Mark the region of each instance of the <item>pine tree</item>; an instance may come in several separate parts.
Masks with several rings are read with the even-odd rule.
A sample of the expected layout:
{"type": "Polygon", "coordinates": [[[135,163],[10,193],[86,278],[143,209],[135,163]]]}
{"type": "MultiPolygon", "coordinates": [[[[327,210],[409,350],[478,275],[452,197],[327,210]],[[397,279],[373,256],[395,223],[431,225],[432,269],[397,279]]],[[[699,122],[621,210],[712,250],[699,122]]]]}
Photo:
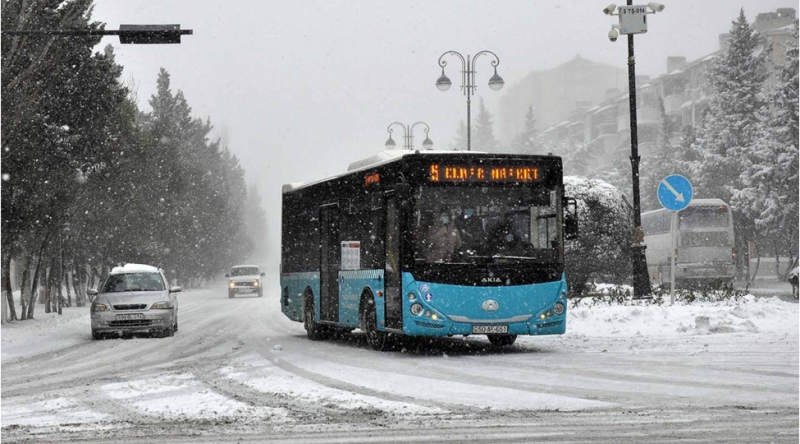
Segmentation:
{"type": "Polygon", "coordinates": [[[479,109],[472,139],[472,150],[490,152],[499,152],[499,144],[494,135],[493,130],[493,118],[490,112],[485,107],[483,99],[481,97],[479,104],[479,109]]]}
{"type": "Polygon", "coordinates": [[[254,245],[254,252],[261,253],[266,251],[267,225],[266,213],[262,206],[261,198],[256,184],[252,184],[247,191],[247,198],[245,208],[245,221],[247,236],[248,240],[254,245]]]}
{"type": "Polygon", "coordinates": [[[540,148],[536,142],[535,138],[536,134],[536,120],[533,113],[532,106],[529,106],[525,119],[523,130],[516,136],[512,145],[509,150],[511,152],[525,154],[538,154],[540,148]]]}
{"type": "MultiPolygon", "coordinates": [[[[752,163],[752,151],[759,132],[759,111],[765,104],[762,88],[768,76],[768,64],[771,51],[761,36],[750,27],[742,9],[737,19],[732,24],[729,46],[714,62],[709,73],[709,81],[714,90],[694,147],[700,160],[689,164],[692,176],[696,179],[695,197],[719,198],[731,203],[735,190],[743,189],[742,177],[752,163]],[[758,47],[767,47],[763,51],[758,47]]],[[[733,211],[736,249],[745,252],[748,242],[756,237],[753,219],[748,217],[745,211],[734,202],[730,205],[733,211]]],[[[747,264],[742,261],[744,256],[740,256],[738,267],[740,276],[747,264]]]]}
{"type": "Polygon", "coordinates": [[[659,95],[659,105],[662,117],[656,149],[650,156],[643,156],[640,170],[641,184],[641,203],[644,211],[657,209],[661,206],[657,197],[657,190],[661,180],[669,175],[682,172],[681,166],[684,160],[680,154],[680,150],[670,140],[673,125],[664,108],[663,99],[659,95]]]}
{"type": "Polygon", "coordinates": [[[692,166],[699,183],[698,197],[712,197],[730,201],[733,189],[740,188],[740,176],[748,167],[749,153],[756,139],[759,125],[758,110],[765,104],[761,91],[768,74],[767,67],[770,51],[766,50],[757,52],[757,48],[765,42],[749,25],[742,9],[738,18],[732,24],[729,48],[715,60],[710,71],[709,81],[714,90],[708,111],[703,121],[696,147],[701,159],[692,166]]]}
{"type": "Polygon", "coordinates": [[[467,151],[467,128],[463,120],[459,121],[459,126],[457,130],[456,137],[450,146],[451,149],[457,151],[467,151]]]}
{"type": "Polygon", "coordinates": [[[786,63],[778,71],[776,81],[768,93],[769,105],[761,108],[759,129],[752,152],[749,156],[750,163],[740,177],[741,186],[734,191],[733,204],[748,217],[752,219],[759,236],[769,240],[769,244],[776,250],[790,244],[789,253],[792,257],[797,257],[798,225],[798,159],[798,29],[796,24],[791,39],[784,49],[786,63]]]}

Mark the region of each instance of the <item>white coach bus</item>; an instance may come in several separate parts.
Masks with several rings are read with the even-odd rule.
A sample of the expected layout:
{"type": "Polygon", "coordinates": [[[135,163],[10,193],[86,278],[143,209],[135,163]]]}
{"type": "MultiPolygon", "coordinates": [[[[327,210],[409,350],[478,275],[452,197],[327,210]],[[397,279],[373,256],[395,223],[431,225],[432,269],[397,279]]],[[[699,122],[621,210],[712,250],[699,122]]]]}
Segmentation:
{"type": "Polygon", "coordinates": [[[645,235],[647,263],[651,279],[657,284],[668,283],[670,278],[670,254],[676,254],[675,280],[683,284],[705,284],[715,282],[731,282],[735,276],[735,260],[733,219],[729,205],[720,199],[693,199],[688,207],[678,213],[677,221],[676,246],[672,250],[670,233],[672,211],[663,209],[642,213],[642,225],[645,235]]]}

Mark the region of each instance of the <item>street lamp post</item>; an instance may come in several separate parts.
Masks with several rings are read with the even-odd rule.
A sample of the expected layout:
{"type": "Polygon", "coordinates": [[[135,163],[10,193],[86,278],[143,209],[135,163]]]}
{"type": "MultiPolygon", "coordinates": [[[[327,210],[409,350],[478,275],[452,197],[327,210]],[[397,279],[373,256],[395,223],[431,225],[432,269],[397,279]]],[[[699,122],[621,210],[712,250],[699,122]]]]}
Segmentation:
{"type": "Polygon", "coordinates": [[[639,168],[640,160],[638,149],[637,103],[636,94],[634,44],[634,34],[647,32],[646,15],[664,11],[665,5],[651,2],[646,5],[633,5],[631,0],[627,0],[627,5],[618,7],[612,3],[602,10],[607,15],[611,16],[618,15],[620,24],[614,25],[607,35],[612,42],[616,41],[620,33],[628,35],[628,63],[631,153],[630,159],[632,168],[633,213],[632,253],[633,291],[634,298],[641,298],[650,296],[652,292],[646,260],[644,239],[644,235],[641,225],[640,176],[639,168]]]}
{"type": "Polygon", "coordinates": [[[418,125],[424,125],[425,139],[422,146],[426,149],[431,149],[433,145],[432,141],[428,136],[430,128],[425,122],[419,121],[409,126],[399,122],[393,122],[386,128],[389,134],[389,138],[384,145],[388,149],[393,149],[396,147],[396,143],[392,138],[393,126],[398,125],[403,128],[404,149],[411,150],[413,149],[413,129],[418,125]]]}
{"type": "Polygon", "coordinates": [[[179,24],[171,25],[120,25],[120,30],[95,30],[91,29],[79,30],[2,30],[0,33],[5,36],[17,36],[40,35],[63,37],[90,36],[107,36],[118,35],[121,44],[181,44],[181,35],[192,35],[194,30],[186,29],[181,30],[179,24]]]}
{"type": "Polygon", "coordinates": [[[481,55],[489,54],[495,58],[490,62],[494,69],[494,74],[489,80],[488,84],[491,89],[496,91],[501,89],[504,85],[504,81],[497,73],[497,67],[499,64],[499,57],[494,53],[487,50],[478,52],[474,57],[467,56],[466,58],[461,54],[455,51],[447,51],[440,56],[438,63],[442,70],[441,76],[437,79],[436,84],[437,88],[442,91],[447,91],[453,83],[450,80],[445,74],[444,69],[448,63],[443,58],[447,55],[455,55],[462,61],[462,82],[460,88],[467,98],[467,150],[471,151],[471,96],[476,89],[475,80],[476,71],[474,69],[475,63],[481,55]]]}

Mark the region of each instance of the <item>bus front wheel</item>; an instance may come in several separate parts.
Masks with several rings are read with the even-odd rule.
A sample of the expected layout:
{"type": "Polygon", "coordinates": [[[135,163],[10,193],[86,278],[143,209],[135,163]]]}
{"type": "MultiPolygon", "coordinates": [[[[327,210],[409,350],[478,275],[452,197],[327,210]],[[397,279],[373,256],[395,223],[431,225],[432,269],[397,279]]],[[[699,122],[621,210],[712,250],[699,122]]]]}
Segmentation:
{"type": "Polygon", "coordinates": [[[516,339],[517,339],[517,335],[487,335],[489,342],[495,347],[504,347],[513,345],[516,339]]]}
{"type": "Polygon", "coordinates": [[[365,334],[368,345],[375,351],[383,351],[387,349],[388,344],[386,332],[381,331],[377,329],[377,318],[374,300],[372,297],[367,297],[362,300],[360,321],[361,327],[365,334]]]}
{"type": "Polygon", "coordinates": [[[315,313],[313,296],[307,294],[304,300],[304,325],[308,338],[314,341],[326,339],[325,330],[325,326],[319,324],[315,322],[315,313]]]}

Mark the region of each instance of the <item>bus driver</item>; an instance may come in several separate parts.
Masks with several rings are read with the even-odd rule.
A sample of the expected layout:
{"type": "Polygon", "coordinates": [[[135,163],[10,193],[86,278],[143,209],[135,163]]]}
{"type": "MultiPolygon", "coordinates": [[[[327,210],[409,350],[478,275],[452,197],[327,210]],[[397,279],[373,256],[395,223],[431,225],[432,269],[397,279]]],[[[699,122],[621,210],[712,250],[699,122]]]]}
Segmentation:
{"type": "Polygon", "coordinates": [[[449,261],[457,250],[461,247],[462,243],[458,230],[451,228],[451,220],[448,211],[441,211],[438,218],[435,220],[433,225],[428,229],[425,242],[426,248],[426,260],[429,262],[440,262],[449,261]]]}

